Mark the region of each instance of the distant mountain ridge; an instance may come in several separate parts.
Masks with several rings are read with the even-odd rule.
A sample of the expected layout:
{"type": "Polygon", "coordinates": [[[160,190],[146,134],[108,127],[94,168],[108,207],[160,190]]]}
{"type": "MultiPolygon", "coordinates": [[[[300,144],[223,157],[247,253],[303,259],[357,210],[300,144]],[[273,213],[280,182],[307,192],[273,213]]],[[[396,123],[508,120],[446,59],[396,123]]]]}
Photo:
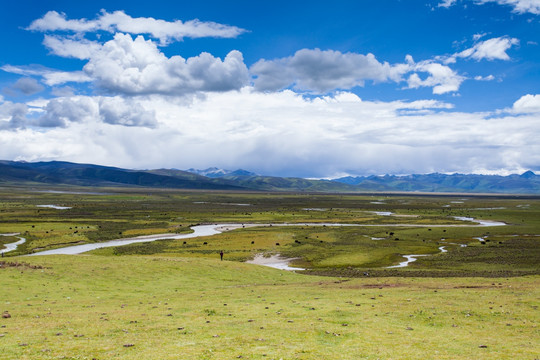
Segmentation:
{"type": "Polygon", "coordinates": [[[377,176],[350,176],[332,180],[313,180],[309,179],[262,176],[242,169],[233,171],[214,168],[202,170],[190,169],[186,171],[171,169],[133,170],[89,164],[81,164],[57,161],[47,162],[28,162],[0,161],[0,185],[5,184],[38,184],[92,186],[134,186],[166,188],[210,190],[333,192],[409,192],[438,193],[483,193],[506,194],[540,194],[540,177],[531,171],[518,175],[500,176],[496,175],[446,174],[418,174],[402,176],[391,175],[377,176]]]}
{"type": "Polygon", "coordinates": [[[203,170],[190,168],[190,169],[184,171],[211,178],[221,178],[229,176],[258,176],[258,174],[242,169],[238,169],[233,171],[219,168],[215,167],[211,167],[203,170]]]}
{"type": "Polygon", "coordinates": [[[455,192],[478,193],[513,193],[536,194],[540,193],[540,177],[530,170],[520,175],[515,174],[506,176],[492,175],[460,174],[452,174],[450,175],[437,173],[427,174],[417,174],[402,176],[391,175],[377,176],[366,176],[351,177],[351,176],[334,179],[334,181],[367,189],[374,191],[398,191],[431,192],[455,192]]]}
{"type": "Polygon", "coordinates": [[[187,173],[180,177],[179,171],[174,173],[178,176],[161,175],[158,170],[151,171],[137,170],[132,170],[89,164],[81,164],[59,161],[30,163],[26,162],[0,161],[0,183],[5,182],[59,184],[86,186],[144,186],[151,187],[197,189],[220,190],[246,190],[245,188],[229,183],[187,173]]]}

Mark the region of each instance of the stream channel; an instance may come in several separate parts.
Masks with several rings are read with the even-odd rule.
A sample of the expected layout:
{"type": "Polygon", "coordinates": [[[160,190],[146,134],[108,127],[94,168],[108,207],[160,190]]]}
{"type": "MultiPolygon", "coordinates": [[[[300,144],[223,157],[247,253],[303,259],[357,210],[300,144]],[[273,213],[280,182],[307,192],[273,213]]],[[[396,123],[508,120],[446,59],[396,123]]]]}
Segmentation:
{"type": "MultiPolygon", "coordinates": [[[[198,225],[191,227],[192,233],[184,234],[176,234],[172,233],[142,236],[137,237],[120,239],[97,243],[84,244],[37,252],[28,255],[26,256],[57,255],[75,255],[102,248],[121,246],[136,243],[148,242],[166,239],[185,239],[212,236],[226,231],[250,227],[314,226],[333,227],[428,227],[432,228],[437,227],[475,227],[502,226],[507,225],[502,222],[482,220],[461,217],[456,219],[475,223],[471,224],[456,224],[444,225],[436,224],[432,225],[424,224],[352,224],[330,223],[303,223],[271,224],[220,224],[198,225]]],[[[282,259],[277,262],[266,262],[260,264],[286,270],[302,270],[300,269],[292,268],[287,265],[291,259],[282,259]]],[[[397,265],[390,267],[404,267],[415,260],[419,256],[425,255],[403,255],[407,260],[397,265]]],[[[24,237],[19,239],[22,239],[16,243],[6,244],[6,248],[0,252],[6,252],[15,250],[17,246],[25,241],[24,237]]],[[[443,252],[447,251],[443,248],[439,248],[443,252]]],[[[257,263],[255,260],[251,263],[257,263]]]]}

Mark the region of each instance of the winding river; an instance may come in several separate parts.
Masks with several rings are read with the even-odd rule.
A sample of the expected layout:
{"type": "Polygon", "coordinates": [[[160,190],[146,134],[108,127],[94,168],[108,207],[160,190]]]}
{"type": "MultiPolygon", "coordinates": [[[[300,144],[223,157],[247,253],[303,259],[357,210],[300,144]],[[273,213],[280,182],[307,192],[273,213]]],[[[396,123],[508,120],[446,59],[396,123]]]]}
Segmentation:
{"type": "Polygon", "coordinates": [[[20,240],[12,243],[4,244],[5,248],[0,250],[0,255],[1,253],[3,257],[3,254],[8,252],[13,251],[20,245],[21,245],[26,242],[26,239],[16,235],[19,235],[19,233],[12,233],[8,234],[0,234],[0,236],[12,236],[16,237],[20,240]]]}
{"type": "MultiPolygon", "coordinates": [[[[403,255],[404,258],[406,258],[406,261],[401,262],[397,265],[389,266],[385,268],[399,268],[406,267],[411,263],[417,260],[418,257],[435,255],[433,254],[412,254],[410,255],[403,255]]],[[[449,251],[445,249],[445,246],[441,246],[437,249],[439,249],[440,253],[445,253],[449,251]]]]}
{"type": "Polygon", "coordinates": [[[216,235],[222,232],[222,227],[232,227],[237,228],[237,224],[223,224],[219,225],[215,224],[213,225],[199,225],[191,227],[193,231],[192,233],[184,234],[175,234],[173,233],[143,236],[113,240],[100,243],[94,243],[71,246],[38,252],[29,255],[27,256],[48,255],[74,255],[102,248],[121,246],[136,243],[149,242],[166,239],[184,239],[208,236],[216,235]]]}
{"type": "MultiPolygon", "coordinates": [[[[191,227],[192,233],[184,234],[176,234],[172,233],[143,236],[113,240],[99,243],[84,244],[37,252],[26,256],[49,255],[75,255],[102,248],[121,246],[136,243],[149,242],[166,239],[185,239],[212,236],[227,231],[241,228],[254,227],[274,227],[295,226],[342,227],[426,227],[430,228],[439,227],[473,227],[502,226],[507,224],[502,222],[482,220],[478,220],[471,218],[458,218],[458,220],[473,222],[475,224],[456,224],[446,225],[436,224],[432,225],[424,224],[358,224],[324,223],[298,223],[276,224],[221,224],[199,225],[191,227]]],[[[269,261],[263,265],[289,270],[295,270],[294,268],[290,268],[284,258],[279,261],[269,261]]],[[[404,267],[416,260],[416,258],[423,255],[413,255],[404,255],[406,261],[391,267],[404,267]]],[[[3,250],[2,252],[12,251],[20,244],[24,242],[23,237],[19,242],[10,244],[8,249],[3,250]]],[[[439,248],[441,252],[446,252],[444,248],[439,248]]]]}
{"type": "MultiPolygon", "coordinates": [[[[185,239],[212,236],[223,232],[241,228],[258,227],[312,226],[323,227],[426,227],[430,228],[439,227],[475,227],[502,226],[507,224],[502,222],[483,220],[477,220],[473,218],[457,217],[455,219],[474,223],[472,224],[458,224],[444,225],[436,224],[432,225],[422,224],[352,224],[330,223],[298,223],[276,224],[221,224],[199,225],[191,227],[192,233],[182,234],[176,234],[172,233],[143,236],[113,240],[99,243],[84,244],[37,252],[25,256],[52,255],[75,255],[102,248],[121,246],[136,243],[149,242],[166,239],[185,239]]],[[[257,257],[249,262],[253,263],[285,270],[303,270],[298,268],[293,268],[289,266],[290,259],[283,259],[278,255],[268,258],[257,257]]],[[[1,254],[13,251],[27,240],[23,237],[17,236],[20,233],[11,233],[9,234],[0,234],[0,236],[14,236],[20,239],[15,243],[4,244],[5,248],[0,250],[1,254]]],[[[387,268],[393,268],[406,267],[412,262],[416,261],[418,257],[427,255],[418,255],[413,254],[402,256],[407,260],[395,265],[387,268]]],[[[440,252],[448,252],[444,247],[439,247],[440,252]]]]}

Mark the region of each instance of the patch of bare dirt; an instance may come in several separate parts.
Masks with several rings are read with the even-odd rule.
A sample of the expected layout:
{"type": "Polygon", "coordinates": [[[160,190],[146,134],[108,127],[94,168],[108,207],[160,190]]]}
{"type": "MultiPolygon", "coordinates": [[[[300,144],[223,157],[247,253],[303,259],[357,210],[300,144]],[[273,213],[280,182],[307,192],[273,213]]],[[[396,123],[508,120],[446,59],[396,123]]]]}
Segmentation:
{"type": "Polygon", "coordinates": [[[0,261],[0,269],[11,267],[14,268],[35,269],[43,269],[45,268],[40,265],[34,265],[22,262],[12,262],[0,261]]]}

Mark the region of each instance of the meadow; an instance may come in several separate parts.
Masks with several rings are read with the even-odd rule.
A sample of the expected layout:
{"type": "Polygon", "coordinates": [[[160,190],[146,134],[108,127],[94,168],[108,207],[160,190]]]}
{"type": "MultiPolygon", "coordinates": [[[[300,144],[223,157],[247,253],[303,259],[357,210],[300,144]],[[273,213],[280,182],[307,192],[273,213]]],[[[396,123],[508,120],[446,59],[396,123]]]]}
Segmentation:
{"type": "MultiPolygon", "coordinates": [[[[420,195],[386,194],[338,194],[207,192],[135,188],[7,187],[0,188],[0,234],[18,233],[28,241],[0,259],[0,359],[234,359],[400,359],[539,358],[540,248],[540,198],[523,196],[420,195]],[[299,226],[246,227],[205,238],[159,241],[102,249],[75,256],[22,256],[40,250],[142,235],[190,232],[189,226],[206,223],[270,224],[295,223],[299,226]],[[297,259],[292,264],[309,270],[292,272],[243,263],[257,254],[276,254],[297,259]],[[455,217],[463,217],[504,222],[505,226],[478,227],[455,217]],[[427,254],[405,268],[386,268],[402,261],[405,254],[427,254]],[[367,225],[355,227],[307,226],[303,223],[343,223],[367,225]],[[50,204],[64,209],[37,206],[50,204]],[[223,249],[226,261],[218,259],[223,249]]],[[[18,240],[12,236],[1,236],[0,245],[18,240]]]]}

